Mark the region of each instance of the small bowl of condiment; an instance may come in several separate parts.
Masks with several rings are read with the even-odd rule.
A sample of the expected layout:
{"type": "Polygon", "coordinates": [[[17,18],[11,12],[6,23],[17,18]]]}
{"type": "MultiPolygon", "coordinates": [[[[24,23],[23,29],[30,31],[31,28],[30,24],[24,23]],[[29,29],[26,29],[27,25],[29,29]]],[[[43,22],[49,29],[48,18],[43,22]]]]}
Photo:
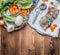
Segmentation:
{"type": "Polygon", "coordinates": [[[19,13],[19,6],[16,4],[14,4],[9,7],[9,12],[13,15],[15,15],[19,13]]]}
{"type": "Polygon", "coordinates": [[[40,10],[45,10],[47,7],[48,6],[44,3],[43,3],[39,6],[40,10]]]}

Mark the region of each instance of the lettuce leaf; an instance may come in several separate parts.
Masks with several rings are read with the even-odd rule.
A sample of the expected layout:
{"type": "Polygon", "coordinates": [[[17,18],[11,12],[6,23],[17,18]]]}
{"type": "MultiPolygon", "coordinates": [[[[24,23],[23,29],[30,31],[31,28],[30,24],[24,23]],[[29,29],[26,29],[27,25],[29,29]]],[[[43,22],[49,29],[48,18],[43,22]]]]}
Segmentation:
{"type": "Polygon", "coordinates": [[[1,2],[0,11],[5,10],[3,9],[7,7],[8,6],[9,6],[15,2],[17,0],[5,0],[1,2]]]}
{"type": "Polygon", "coordinates": [[[31,0],[17,0],[19,4],[20,4],[24,6],[25,6],[26,9],[30,8],[33,4],[33,1],[31,0]]]}

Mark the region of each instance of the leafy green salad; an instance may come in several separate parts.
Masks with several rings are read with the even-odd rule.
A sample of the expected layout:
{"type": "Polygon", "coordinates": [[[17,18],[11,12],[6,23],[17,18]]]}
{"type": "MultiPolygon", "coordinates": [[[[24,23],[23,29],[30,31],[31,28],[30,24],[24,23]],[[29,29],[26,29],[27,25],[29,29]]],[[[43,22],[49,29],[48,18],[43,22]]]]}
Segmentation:
{"type": "Polygon", "coordinates": [[[32,0],[5,0],[1,2],[0,11],[0,15],[1,13],[4,18],[4,20],[11,22],[14,22],[16,17],[15,16],[6,14],[6,9],[10,7],[8,6],[10,6],[15,2],[20,4],[21,5],[25,6],[25,9],[29,9],[33,4],[32,0]]]}

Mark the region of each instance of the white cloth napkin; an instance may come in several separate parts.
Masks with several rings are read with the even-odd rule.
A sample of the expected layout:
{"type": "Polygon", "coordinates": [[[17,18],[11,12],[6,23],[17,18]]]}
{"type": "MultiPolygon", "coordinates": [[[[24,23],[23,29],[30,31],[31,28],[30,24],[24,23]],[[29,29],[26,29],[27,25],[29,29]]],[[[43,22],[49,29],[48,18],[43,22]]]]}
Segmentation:
{"type": "Polygon", "coordinates": [[[45,31],[43,30],[39,23],[39,22],[41,18],[41,17],[45,16],[48,11],[48,8],[53,5],[50,5],[50,2],[52,1],[56,3],[58,1],[54,0],[49,0],[50,1],[46,2],[47,8],[45,11],[44,10],[42,14],[38,14],[38,18],[37,16],[35,23],[33,25],[34,18],[35,20],[36,12],[35,11],[38,6],[39,8],[39,6],[42,2],[42,0],[40,0],[38,4],[31,13],[30,13],[28,22],[32,28],[33,28],[39,33],[43,35],[48,35],[54,37],[58,37],[59,30],[60,26],[60,11],[58,17],[57,16],[56,20],[53,21],[52,25],[55,24],[59,25],[58,26],[54,31],[55,32],[51,32],[50,28],[49,28],[45,31]]]}

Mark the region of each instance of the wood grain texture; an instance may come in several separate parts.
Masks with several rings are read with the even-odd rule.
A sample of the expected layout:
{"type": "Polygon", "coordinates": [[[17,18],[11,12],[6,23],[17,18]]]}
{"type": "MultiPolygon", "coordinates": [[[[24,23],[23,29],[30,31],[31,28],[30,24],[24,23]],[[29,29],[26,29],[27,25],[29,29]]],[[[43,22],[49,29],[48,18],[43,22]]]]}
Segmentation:
{"type": "Polygon", "coordinates": [[[0,55],[1,55],[1,25],[0,27],[0,55]]]}
{"type": "Polygon", "coordinates": [[[1,28],[2,32],[1,36],[2,34],[1,38],[2,36],[2,55],[53,55],[51,53],[51,49],[53,49],[54,47],[53,53],[54,51],[54,55],[60,55],[60,36],[59,34],[59,38],[54,39],[54,38],[47,36],[43,36],[39,34],[28,25],[25,25],[27,26],[22,29],[21,30],[10,33],[9,33],[3,28],[1,28]]]}
{"type": "MultiPolygon", "coordinates": [[[[7,32],[4,28],[0,26],[0,55],[60,55],[60,31],[59,33],[59,37],[57,38],[56,39],[48,36],[43,36],[39,34],[28,25],[25,25],[27,26],[22,29],[21,30],[10,33],[7,32]],[[2,44],[1,45],[1,43],[2,43],[2,44]]],[[[1,3],[2,0],[0,0],[1,3]]]]}
{"type": "MultiPolygon", "coordinates": [[[[1,55],[1,25],[0,27],[0,55],[1,55]]],[[[0,0],[0,4],[1,6],[1,1],[3,0],[0,0]]]]}

